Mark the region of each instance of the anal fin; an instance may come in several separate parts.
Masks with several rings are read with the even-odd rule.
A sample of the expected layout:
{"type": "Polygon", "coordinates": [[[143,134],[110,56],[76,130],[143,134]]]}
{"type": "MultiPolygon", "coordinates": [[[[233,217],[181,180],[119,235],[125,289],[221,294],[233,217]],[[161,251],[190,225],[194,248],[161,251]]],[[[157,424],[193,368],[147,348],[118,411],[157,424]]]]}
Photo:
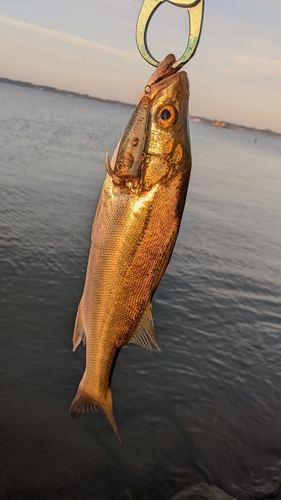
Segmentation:
{"type": "Polygon", "coordinates": [[[86,343],[86,336],[83,325],[81,315],[81,310],[79,305],[78,308],[75,323],[73,337],[72,339],[73,343],[73,350],[74,352],[82,340],[84,346],[86,343]]]}
{"type": "Polygon", "coordinates": [[[128,343],[134,343],[148,350],[152,351],[151,341],[155,346],[160,352],[160,347],[155,334],[153,321],[152,314],[152,306],[151,302],[149,302],[137,326],[135,331],[130,339],[128,343]]]}

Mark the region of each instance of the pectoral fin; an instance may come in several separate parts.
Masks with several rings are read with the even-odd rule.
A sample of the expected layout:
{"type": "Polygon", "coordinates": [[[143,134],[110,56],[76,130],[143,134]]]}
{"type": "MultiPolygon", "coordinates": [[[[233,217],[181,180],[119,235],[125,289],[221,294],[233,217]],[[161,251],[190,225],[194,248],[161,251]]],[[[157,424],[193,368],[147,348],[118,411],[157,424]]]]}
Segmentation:
{"type": "Polygon", "coordinates": [[[151,342],[152,342],[160,352],[160,347],[158,343],[157,339],[155,335],[152,314],[152,307],[151,302],[149,302],[138,324],[136,329],[128,343],[134,343],[148,350],[152,351],[152,347],[151,342]]]}
{"type": "Polygon", "coordinates": [[[82,340],[84,346],[86,343],[86,337],[82,321],[81,312],[81,310],[79,306],[78,307],[75,323],[73,337],[72,342],[73,340],[73,350],[74,352],[82,340]]]}

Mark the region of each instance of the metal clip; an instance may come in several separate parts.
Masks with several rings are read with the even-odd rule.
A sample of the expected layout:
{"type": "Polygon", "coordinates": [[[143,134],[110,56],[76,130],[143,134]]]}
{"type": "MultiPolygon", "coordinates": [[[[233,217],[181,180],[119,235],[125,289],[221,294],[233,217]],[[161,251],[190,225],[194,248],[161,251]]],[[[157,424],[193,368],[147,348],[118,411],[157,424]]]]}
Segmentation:
{"type": "Polygon", "coordinates": [[[196,51],[200,37],[203,18],[203,10],[204,0],[144,0],[143,4],[140,11],[137,23],[136,32],[136,39],[138,48],[143,58],[149,63],[154,66],[158,66],[159,62],[153,58],[147,46],[147,41],[146,39],[148,26],[153,14],[160,4],[166,1],[180,7],[184,7],[187,8],[189,16],[189,37],[186,49],[180,59],[172,64],[172,68],[177,71],[192,58],[196,51]]]}

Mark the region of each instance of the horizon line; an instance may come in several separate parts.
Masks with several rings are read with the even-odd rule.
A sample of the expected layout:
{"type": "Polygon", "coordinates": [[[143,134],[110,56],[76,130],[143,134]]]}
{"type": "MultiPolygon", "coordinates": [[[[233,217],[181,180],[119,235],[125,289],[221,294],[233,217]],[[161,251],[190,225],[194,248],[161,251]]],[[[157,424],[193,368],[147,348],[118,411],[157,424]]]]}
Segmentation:
{"type": "MultiPolygon", "coordinates": [[[[0,77],[0,83],[5,83],[28,87],[37,90],[50,91],[48,92],[60,93],[66,95],[100,101],[114,104],[118,104],[135,108],[136,104],[129,103],[112,99],[107,99],[80,93],[75,91],[63,89],[58,89],[58,88],[41,84],[34,84],[30,82],[18,80],[14,80],[6,77],[0,77]]],[[[281,133],[276,132],[270,129],[259,129],[243,125],[238,125],[231,122],[203,117],[196,115],[189,115],[191,119],[197,118],[204,121],[213,122],[223,123],[225,124],[224,128],[246,129],[247,130],[254,131],[262,133],[267,133],[279,136],[281,136],[281,133]]]]}

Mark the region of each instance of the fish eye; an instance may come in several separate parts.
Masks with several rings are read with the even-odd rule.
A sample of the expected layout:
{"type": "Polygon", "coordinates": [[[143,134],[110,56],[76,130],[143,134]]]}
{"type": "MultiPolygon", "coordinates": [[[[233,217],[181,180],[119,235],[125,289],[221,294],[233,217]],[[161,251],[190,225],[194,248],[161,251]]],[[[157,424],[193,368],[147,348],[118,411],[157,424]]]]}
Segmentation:
{"type": "Polygon", "coordinates": [[[160,118],[164,120],[168,120],[170,118],[171,114],[170,110],[166,108],[163,110],[162,111],[160,115],[160,118]]]}
{"type": "Polygon", "coordinates": [[[159,110],[158,117],[158,123],[161,127],[166,128],[170,127],[171,126],[176,122],[177,118],[177,111],[174,107],[169,105],[165,105],[159,110]]]}

